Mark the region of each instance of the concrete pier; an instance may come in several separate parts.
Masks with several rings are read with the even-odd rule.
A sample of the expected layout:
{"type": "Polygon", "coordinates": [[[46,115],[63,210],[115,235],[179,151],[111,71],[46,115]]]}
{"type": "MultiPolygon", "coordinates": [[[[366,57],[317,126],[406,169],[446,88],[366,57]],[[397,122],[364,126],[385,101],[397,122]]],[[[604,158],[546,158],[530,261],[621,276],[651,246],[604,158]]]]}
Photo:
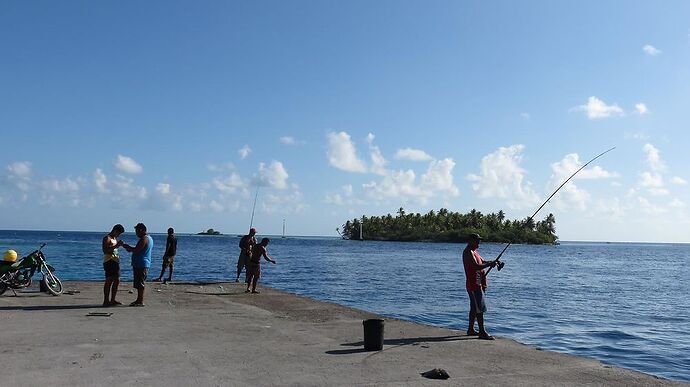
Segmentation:
{"type": "MultiPolygon", "coordinates": [[[[66,282],[66,294],[56,297],[36,292],[24,292],[15,297],[10,291],[0,298],[0,349],[3,361],[0,371],[0,386],[236,386],[349,386],[353,385],[400,386],[516,385],[533,386],[578,385],[633,386],[688,385],[660,379],[641,373],[605,365],[598,361],[536,349],[504,338],[489,342],[467,337],[461,332],[392,319],[386,319],[384,350],[376,352],[364,352],[362,340],[362,320],[376,316],[365,312],[264,288],[260,294],[245,294],[243,283],[209,283],[147,284],[146,307],[102,307],[102,282],[66,282]],[[451,375],[446,381],[424,379],[419,373],[441,367],[451,375]]],[[[130,283],[121,283],[118,300],[126,304],[134,300],[130,283]]]]}

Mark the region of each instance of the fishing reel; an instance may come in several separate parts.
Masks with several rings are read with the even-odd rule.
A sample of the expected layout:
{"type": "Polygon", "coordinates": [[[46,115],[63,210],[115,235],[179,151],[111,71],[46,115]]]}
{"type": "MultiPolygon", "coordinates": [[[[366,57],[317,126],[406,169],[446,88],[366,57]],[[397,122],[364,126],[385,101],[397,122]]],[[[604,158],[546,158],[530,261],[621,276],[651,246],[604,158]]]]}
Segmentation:
{"type": "Polygon", "coordinates": [[[500,261],[497,259],[496,262],[496,267],[498,271],[501,271],[505,264],[504,262],[500,261]]]}

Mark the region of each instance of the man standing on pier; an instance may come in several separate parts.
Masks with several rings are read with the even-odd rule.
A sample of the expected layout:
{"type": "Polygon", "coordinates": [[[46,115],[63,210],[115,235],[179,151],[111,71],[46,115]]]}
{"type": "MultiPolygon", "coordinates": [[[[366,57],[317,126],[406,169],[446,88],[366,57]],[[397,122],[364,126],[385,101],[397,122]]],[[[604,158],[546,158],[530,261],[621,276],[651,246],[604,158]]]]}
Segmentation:
{"type": "Polygon", "coordinates": [[[128,252],[132,253],[131,262],[133,269],[133,286],[137,291],[137,299],[129,305],[141,307],[145,306],[144,301],[144,295],[145,283],[149,268],[151,264],[151,254],[153,247],[153,239],[147,233],[147,227],[142,223],[138,223],[135,227],[136,234],[139,239],[136,245],[133,247],[127,244],[122,245],[128,252]]]}
{"type": "Polygon", "coordinates": [[[469,234],[467,245],[463,252],[463,264],[466,277],[466,288],[469,296],[470,302],[469,323],[467,333],[468,337],[477,335],[479,339],[490,340],[495,340],[485,329],[484,324],[484,314],[487,310],[484,291],[487,287],[486,275],[483,269],[488,267],[492,267],[496,265],[496,261],[484,261],[479,254],[478,249],[482,237],[478,234],[469,234]],[[474,330],[474,325],[476,319],[479,327],[479,332],[474,330]]]}
{"type": "Polygon", "coordinates": [[[239,282],[239,278],[244,267],[248,268],[249,260],[251,257],[253,247],[258,243],[255,238],[256,232],[256,228],[251,228],[248,234],[242,237],[239,243],[240,253],[237,264],[237,276],[235,282],[239,282]]]}

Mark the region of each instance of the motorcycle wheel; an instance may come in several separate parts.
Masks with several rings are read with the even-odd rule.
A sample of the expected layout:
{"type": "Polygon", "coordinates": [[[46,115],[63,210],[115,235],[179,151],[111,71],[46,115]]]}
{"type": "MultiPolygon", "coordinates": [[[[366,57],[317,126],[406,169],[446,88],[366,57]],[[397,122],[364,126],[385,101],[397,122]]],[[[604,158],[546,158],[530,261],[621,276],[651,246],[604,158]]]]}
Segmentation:
{"type": "Polygon", "coordinates": [[[0,283],[0,295],[4,294],[8,286],[4,283],[0,283]]]}
{"type": "Polygon", "coordinates": [[[49,272],[43,274],[43,280],[46,285],[47,290],[53,295],[58,296],[63,292],[63,286],[60,280],[53,273],[49,272]]]}

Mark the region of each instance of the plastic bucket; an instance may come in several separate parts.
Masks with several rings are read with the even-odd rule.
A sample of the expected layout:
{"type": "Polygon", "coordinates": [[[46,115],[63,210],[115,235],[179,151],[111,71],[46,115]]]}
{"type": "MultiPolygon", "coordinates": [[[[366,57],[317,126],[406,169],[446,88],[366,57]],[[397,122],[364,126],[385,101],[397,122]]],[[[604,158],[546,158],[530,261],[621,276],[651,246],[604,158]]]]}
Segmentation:
{"type": "Polygon", "coordinates": [[[364,337],[364,347],[365,351],[379,351],[383,349],[384,337],[384,319],[369,319],[363,321],[364,337]]]}

